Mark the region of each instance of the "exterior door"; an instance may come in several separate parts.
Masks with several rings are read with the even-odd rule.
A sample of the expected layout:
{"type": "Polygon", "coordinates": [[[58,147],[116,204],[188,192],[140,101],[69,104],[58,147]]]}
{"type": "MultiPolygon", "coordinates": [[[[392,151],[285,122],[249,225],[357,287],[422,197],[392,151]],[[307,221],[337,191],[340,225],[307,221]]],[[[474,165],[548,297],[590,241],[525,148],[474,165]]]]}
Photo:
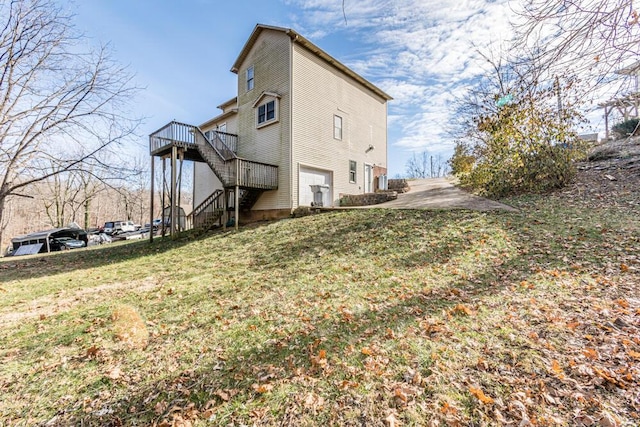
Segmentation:
{"type": "Polygon", "coordinates": [[[364,167],[364,191],[365,193],[369,193],[373,192],[373,166],[369,164],[365,164],[364,167]]]}

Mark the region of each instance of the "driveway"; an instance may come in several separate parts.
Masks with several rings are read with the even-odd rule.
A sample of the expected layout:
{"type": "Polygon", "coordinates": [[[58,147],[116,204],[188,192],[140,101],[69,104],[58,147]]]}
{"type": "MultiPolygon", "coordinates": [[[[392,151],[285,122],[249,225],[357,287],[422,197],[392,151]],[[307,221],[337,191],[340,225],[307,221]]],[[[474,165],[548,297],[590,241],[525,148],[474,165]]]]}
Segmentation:
{"type": "Polygon", "coordinates": [[[482,211],[500,210],[517,211],[517,209],[507,205],[481,197],[468,193],[455,186],[447,178],[434,178],[430,179],[419,179],[409,181],[410,191],[406,193],[399,193],[398,199],[368,207],[372,208],[413,209],[464,209],[482,211]]]}

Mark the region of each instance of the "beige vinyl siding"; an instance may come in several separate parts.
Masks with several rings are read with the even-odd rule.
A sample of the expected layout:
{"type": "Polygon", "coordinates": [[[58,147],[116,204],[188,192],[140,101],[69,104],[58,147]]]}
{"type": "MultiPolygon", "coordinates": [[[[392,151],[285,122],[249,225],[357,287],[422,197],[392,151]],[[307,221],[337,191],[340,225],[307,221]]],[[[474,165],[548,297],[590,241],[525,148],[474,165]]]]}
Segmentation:
{"type": "Polygon", "coordinates": [[[206,162],[194,162],[193,200],[193,204],[192,208],[196,207],[217,189],[222,189],[223,186],[206,162]]]}
{"type": "MultiPolygon", "coordinates": [[[[371,91],[339,71],[300,45],[293,44],[293,103],[294,107],[292,128],[293,142],[293,164],[296,172],[301,167],[310,167],[333,171],[333,201],[336,205],[340,194],[356,194],[364,192],[364,163],[387,168],[386,101],[371,91]],[[334,115],[342,116],[342,140],[334,139],[334,115]],[[357,161],[357,172],[356,183],[349,183],[349,160],[357,161]],[[375,148],[365,153],[370,144],[375,148]]],[[[298,180],[298,172],[293,177],[294,195],[299,195],[298,180]]],[[[297,206],[297,196],[294,200],[294,207],[297,206]]]]}
{"type": "Polygon", "coordinates": [[[289,163],[290,151],[289,131],[290,103],[290,89],[289,74],[290,58],[289,54],[291,41],[287,35],[279,31],[263,30],[238,70],[238,112],[239,156],[255,161],[279,165],[279,189],[275,191],[268,191],[262,194],[253,209],[257,210],[268,209],[282,209],[291,208],[290,183],[289,177],[290,171],[289,163]],[[257,104],[254,109],[254,104],[265,91],[280,95],[279,99],[267,95],[260,100],[259,104],[275,98],[278,104],[278,121],[257,129],[257,104]],[[254,66],[254,89],[246,91],[245,71],[250,66],[254,66]]]}
{"type": "Polygon", "coordinates": [[[226,132],[229,133],[237,134],[238,124],[238,119],[237,115],[231,115],[221,120],[215,121],[210,122],[206,127],[200,128],[204,132],[217,129],[216,127],[226,122],[226,132]]]}

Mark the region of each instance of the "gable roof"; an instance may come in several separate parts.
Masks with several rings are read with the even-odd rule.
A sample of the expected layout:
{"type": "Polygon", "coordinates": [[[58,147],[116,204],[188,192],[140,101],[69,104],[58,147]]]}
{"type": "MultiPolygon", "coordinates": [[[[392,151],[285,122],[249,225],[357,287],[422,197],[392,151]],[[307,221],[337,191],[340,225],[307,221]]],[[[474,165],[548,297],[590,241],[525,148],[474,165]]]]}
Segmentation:
{"type": "Polygon", "coordinates": [[[266,96],[269,96],[280,99],[282,97],[278,94],[273,92],[263,91],[265,92],[262,92],[254,102],[255,103],[251,106],[254,108],[258,105],[261,100],[266,96]]]}
{"type": "Polygon", "coordinates": [[[248,55],[250,50],[257,40],[262,31],[267,30],[279,31],[289,36],[293,43],[296,43],[305,48],[346,75],[352,78],[379,96],[388,101],[394,99],[380,89],[318,47],[298,33],[292,29],[281,27],[257,24],[254,30],[242,49],[238,57],[231,68],[231,72],[237,74],[241,65],[248,55]]]}
{"type": "Polygon", "coordinates": [[[237,107],[228,109],[227,108],[237,103],[237,97],[235,97],[221,104],[218,107],[216,107],[224,111],[222,113],[208,120],[199,126],[201,128],[209,127],[211,125],[215,123],[225,119],[233,115],[237,114],[238,110],[237,107]]]}
{"type": "Polygon", "coordinates": [[[226,107],[237,103],[237,97],[235,97],[223,103],[216,107],[224,111],[226,107]]]}
{"type": "Polygon", "coordinates": [[[201,128],[205,128],[210,126],[215,123],[223,120],[238,113],[238,109],[234,107],[234,109],[227,110],[229,111],[223,113],[208,120],[200,125],[198,126],[201,128]]]}

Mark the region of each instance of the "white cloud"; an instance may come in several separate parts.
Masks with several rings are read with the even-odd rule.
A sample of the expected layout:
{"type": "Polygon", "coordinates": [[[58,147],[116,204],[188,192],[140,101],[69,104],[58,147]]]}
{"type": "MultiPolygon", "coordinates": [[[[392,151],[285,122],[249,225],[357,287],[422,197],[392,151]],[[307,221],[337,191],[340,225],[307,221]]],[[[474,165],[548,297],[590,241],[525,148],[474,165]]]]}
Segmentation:
{"type": "Polygon", "coordinates": [[[327,30],[351,36],[366,47],[342,60],[357,72],[365,76],[392,96],[394,100],[390,105],[389,129],[391,146],[402,150],[450,153],[453,146],[452,138],[446,133],[452,112],[452,99],[463,94],[465,84],[483,72],[475,54],[476,49],[484,49],[511,36],[509,21],[511,10],[506,0],[443,0],[437,3],[423,0],[362,0],[345,2],[344,17],[341,0],[287,0],[288,4],[302,8],[305,14],[298,18],[301,32],[318,36],[328,34],[327,30]]]}

